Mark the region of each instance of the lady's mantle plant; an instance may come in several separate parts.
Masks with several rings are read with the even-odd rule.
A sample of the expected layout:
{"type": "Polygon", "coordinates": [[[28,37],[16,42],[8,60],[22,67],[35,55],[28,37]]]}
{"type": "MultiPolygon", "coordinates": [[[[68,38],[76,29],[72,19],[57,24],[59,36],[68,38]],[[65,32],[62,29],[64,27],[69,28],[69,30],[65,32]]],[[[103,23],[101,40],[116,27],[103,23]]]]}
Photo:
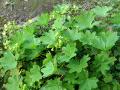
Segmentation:
{"type": "Polygon", "coordinates": [[[119,26],[120,22],[115,23],[116,16],[112,16],[110,12],[111,12],[112,8],[107,6],[101,7],[98,6],[88,11],[81,9],[75,5],[63,4],[55,7],[55,9],[50,13],[45,13],[38,17],[36,21],[29,20],[26,24],[22,25],[16,25],[13,23],[9,23],[5,25],[4,36],[4,45],[6,50],[2,58],[0,58],[0,71],[2,79],[3,87],[7,90],[66,90],[119,90],[120,86],[119,81],[120,80],[119,73],[120,67],[119,59],[120,53],[119,55],[120,50],[119,41],[119,34],[115,26],[119,26]]]}

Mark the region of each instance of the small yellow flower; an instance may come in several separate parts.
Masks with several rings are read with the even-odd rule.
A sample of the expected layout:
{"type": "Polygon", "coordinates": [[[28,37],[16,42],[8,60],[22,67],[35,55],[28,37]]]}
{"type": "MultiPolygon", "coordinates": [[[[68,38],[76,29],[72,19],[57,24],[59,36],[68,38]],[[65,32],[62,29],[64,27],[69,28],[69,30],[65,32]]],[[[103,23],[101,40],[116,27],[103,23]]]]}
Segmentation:
{"type": "Polygon", "coordinates": [[[30,20],[29,18],[28,23],[32,23],[33,22],[31,18],[30,20]]]}
{"type": "Polygon", "coordinates": [[[2,35],[5,36],[6,34],[6,32],[2,32],[2,35]]]}

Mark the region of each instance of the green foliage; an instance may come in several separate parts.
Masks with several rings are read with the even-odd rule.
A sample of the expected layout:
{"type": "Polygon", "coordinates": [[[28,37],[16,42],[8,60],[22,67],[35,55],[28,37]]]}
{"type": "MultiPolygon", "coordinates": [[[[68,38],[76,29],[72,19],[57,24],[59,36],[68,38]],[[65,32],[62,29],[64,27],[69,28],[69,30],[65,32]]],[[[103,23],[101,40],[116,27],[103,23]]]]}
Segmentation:
{"type": "Polygon", "coordinates": [[[0,65],[5,71],[10,70],[16,68],[17,64],[17,62],[14,55],[9,51],[8,51],[4,53],[4,57],[0,59],[0,65]]]}
{"type": "Polygon", "coordinates": [[[44,66],[41,70],[42,74],[43,72],[43,77],[48,77],[48,76],[53,74],[56,70],[57,68],[55,58],[54,60],[49,52],[46,56],[46,59],[44,60],[43,65],[44,66]]]}
{"type": "Polygon", "coordinates": [[[120,18],[119,20],[120,14],[119,13],[114,15],[113,15],[111,19],[111,22],[115,24],[120,24],[120,18]]]}
{"type": "Polygon", "coordinates": [[[60,54],[59,53],[57,57],[59,58],[57,58],[59,62],[69,62],[70,59],[76,55],[75,51],[76,53],[76,47],[75,43],[71,43],[67,44],[64,48],[63,46],[62,51],[60,54]]]}
{"type": "Polygon", "coordinates": [[[42,80],[42,76],[40,72],[40,67],[37,65],[33,65],[32,69],[31,67],[29,71],[26,71],[25,82],[28,86],[32,86],[35,82],[38,82],[41,78],[42,80]]]}
{"type": "Polygon", "coordinates": [[[112,32],[106,31],[108,32],[103,32],[99,34],[101,35],[97,36],[99,37],[94,40],[96,41],[93,41],[94,45],[93,46],[99,49],[104,50],[108,50],[112,48],[117,40],[118,40],[118,37],[116,32],[112,32]],[[100,45],[101,43],[101,46],[98,47],[98,45],[100,45]]]}
{"type": "Polygon", "coordinates": [[[97,84],[98,80],[97,79],[93,77],[94,78],[90,78],[84,81],[80,84],[80,90],[91,90],[95,88],[97,88],[97,84]]]}
{"type": "Polygon", "coordinates": [[[55,80],[48,80],[46,85],[41,88],[40,90],[53,90],[51,89],[60,90],[64,90],[62,86],[62,82],[58,79],[53,79],[55,80]]]}
{"type": "Polygon", "coordinates": [[[96,6],[93,10],[96,15],[99,16],[104,17],[108,15],[108,10],[109,12],[112,8],[113,7],[102,6],[104,7],[96,6]]]}
{"type": "Polygon", "coordinates": [[[6,88],[6,90],[65,90],[119,90],[120,85],[119,83],[120,77],[117,77],[120,75],[118,71],[120,70],[119,59],[120,55],[119,53],[120,49],[119,42],[119,32],[113,26],[115,24],[119,25],[119,21],[115,22],[116,16],[110,17],[109,11],[113,9],[111,7],[103,6],[104,7],[97,6],[89,10],[82,10],[78,7],[74,5],[67,4],[63,4],[55,7],[55,9],[49,13],[42,14],[34,21],[30,20],[21,26],[17,25],[13,23],[8,23],[5,27],[5,41],[4,45],[6,49],[2,58],[0,58],[0,73],[3,80],[3,84],[4,84],[2,88],[6,88]],[[40,27],[48,27],[47,30],[40,34],[38,34],[41,29],[40,27]],[[108,27],[113,27],[110,31],[108,27]],[[111,21],[111,24],[107,23],[111,21]]]}
{"type": "Polygon", "coordinates": [[[42,14],[39,18],[38,16],[38,20],[36,24],[39,25],[48,25],[49,20],[49,16],[48,13],[44,13],[46,14],[42,14]]]}
{"type": "Polygon", "coordinates": [[[88,12],[89,11],[85,12],[81,12],[83,13],[81,14],[80,15],[75,17],[75,18],[77,22],[76,27],[78,27],[82,30],[88,28],[92,28],[95,22],[93,22],[95,17],[94,13],[90,11],[88,12]]]}
{"type": "Polygon", "coordinates": [[[70,73],[75,72],[80,73],[83,69],[84,71],[84,67],[85,69],[88,65],[88,63],[87,63],[90,59],[87,55],[83,57],[80,61],[76,60],[71,60],[68,65],[68,68],[70,68],[70,72],[69,70],[70,73]]]}
{"type": "Polygon", "coordinates": [[[47,32],[43,35],[45,36],[40,37],[40,39],[43,45],[44,44],[50,46],[55,44],[55,43],[57,39],[57,32],[51,31],[47,32]]]}
{"type": "Polygon", "coordinates": [[[8,82],[5,86],[6,89],[9,90],[20,90],[19,86],[19,82],[20,83],[18,78],[15,74],[14,76],[8,78],[8,82]]]}
{"type": "Polygon", "coordinates": [[[86,31],[85,33],[82,33],[82,35],[80,39],[80,40],[83,44],[87,44],[92,46],[98,49],[107,51],[108,50],[112,48],[117,40],[118,40],[118,37],[116,32],[110,32],[108,31],[99,33],[99,35],[95,35],[97,34],[94,32],[91,33],[90,31],[86,31]],[[87,37],[89,38],[86,38],[87,37]]]}
{"type": "Polygon", "coordinates": [[[117,60],[113,57],[109,57],[107,53],[101,52],[103,53],[98,54],[95,58],[95,61],[93,63],[93,67],[97,69],[96,72],[96,73],[100,71],[104,76],[106,74],[106,70],[107,72],[110,68],[109,64],[110,65],[113,65],[115,60],[117,60]]]}

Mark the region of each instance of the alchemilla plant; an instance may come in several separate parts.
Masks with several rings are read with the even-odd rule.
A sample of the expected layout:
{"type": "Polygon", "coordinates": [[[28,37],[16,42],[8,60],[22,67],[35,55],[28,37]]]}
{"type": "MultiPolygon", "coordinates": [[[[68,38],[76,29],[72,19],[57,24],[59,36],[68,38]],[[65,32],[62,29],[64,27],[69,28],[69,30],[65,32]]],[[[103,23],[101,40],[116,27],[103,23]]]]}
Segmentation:
{"type": "Polygon", "coordinates": [[[1,85],[1,89],[12,90],[120,90],[120,61],[119,56],[120,58],[119,31],[120,20],[119,14],[112,14],[112,7],[104,6],[103,7],[97,6],[95,8],[88,10],[81,10],[78,6],[67,4],[63,4],[55,7],[53,11],[49,13],[45,13],[40,15],[36,20],[30,20],[23,25],[18,25],[13,22],[10,22],[4,26],[3,39],[3,43],[5,50],[3,57],[0,58],[0,69],[1,85]]]}

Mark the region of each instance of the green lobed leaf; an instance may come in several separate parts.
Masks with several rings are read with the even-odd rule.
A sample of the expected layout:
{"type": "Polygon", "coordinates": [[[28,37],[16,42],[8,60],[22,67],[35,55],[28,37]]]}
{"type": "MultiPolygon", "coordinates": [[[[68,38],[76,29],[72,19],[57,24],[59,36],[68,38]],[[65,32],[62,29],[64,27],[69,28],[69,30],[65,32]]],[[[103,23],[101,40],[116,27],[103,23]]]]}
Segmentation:
{"type": "Polygon", "coordinates": [[[26,72],[25,81],[25,82],[28,86],[32,86],[35,82],[38,82],[41,78],[42,80],[42,75],[40,71],[40,67],[37,65],[33,65],[32,69],[31,67],[30,70],[26,72]]]}
{"type": "Polygon", "coordinates": [[[112,82],[113,78],[112,74],[106,74],[106,76],[104,76],[104,82],[107,83],[112,82]]]}
{"type": "Polygon", "coordinates": [[[80,33],[76,30],[66,30],[68,31],[64,31],[62,35],[65,39],[66,37],[68,41],[73,41],[78,40],[82,37],[81,33],[80,33]]]}
{"type": "Polygon", "coordinates": [[[25,44],[24,47],[28,47],[27,46],[28,44],[29,46],[28,45],[29,49],[30,47],[33,48],[39,43],[35,42],[37,41],[37,37],[36,39],[33,33],[33,31],[25,30],[20,30],[22,31],[18,31],[13,35],[11,36],[9,45],[9,49],[12,51],[18,50],[18,47],[19,49],[21,45],[24,44],[25,44]],[[26,45],[26,44],[27,44],[27,45],[26,45]]]}
{"type": "Polygon", "coordinates": [[[63,83],[63,87],[65,87],[65,90],[74,90],[74,85],[72,84],[70,84],[66,82],[67,83],[63,83]]]}
{"type": "Polygon", "coordinates": [[[120,83],[116,81],[112,82],[113,86],[113,90],[119,90],[120,88],[120,83]]]}
{"type": "Polygon", "coordinates": [[[98,79],[97,79],[94,77],[90,78],[89,78],[81,83],[79,89],[80,90],[92,90],[98,87],[97,86],[98,79]]]}
{"type": "Polygon", "coordinates": [[[36,24],[39,25],[48,25],[49,21],[49,14],[48,13],[44,13],[40,15],[37,20],[36,24]]]}
{"type": "Polygon", "coordinates": [[[55,68],[52,62],[50,62],[46,64],[44,68],[41,69],[42,74],[43,72],[43,77],[48,77],[48,76],[53,74],[55,70],[55,68]]]}
{"type": "Polygon", "coordinates": [[[120,24],[120,13],[113,15],[111,19],[110,17],[110,21],[115,24],[120,24]]]}
{"type": "Polygon", "coordinates": [[[6,85],[5,86],[6,90],[21,90],[19,84],[20,83],[19,80],[18,76],[14,75],[14,76],[8,78],[8,81],[6,85]]]}
{"type": "Polygon", "coordinates": [[[62,54],[63,52],[66,56],[70,56],[71,59],[73,57],[77,54],[75,52],[77,51],[76,44],[74,43],[69,43],[64,47],[62,49],[62,54]]]}
{"type": "Polygon", "coordinates": [[[95,47],[102,50],[108,50],[112,48],[115,44],[118,39],[117,32],[112,32],[109,31],[105,32],[99,33],[101,34],[97,37],[99,38],[96,38],[93,42],[93,44],[94,42],[93,47],[95,47]]]}
{"type": "Polygon", "coordinates": [[[95,57],[95,61],[93,62],[93,66],[96,71],[96,75],[99,71],[100,72],[104,75],[106,75],[106,72],[110,69],[111,65],[113,65],[116,60],[115,57],[108,57],[110,56],[106,53],[102,52],[95,57]]]}
{"type": "Polygon", "coordinates": [[[83,82],[88,79],[89,73],[87,70],[82,70],[79,74],[78,72],[76,76],[77,78],[77,84],[81,84],[83,82]]]}
{"type": "Polygon", "coordinates": [[[53,58],[52,57],[50,53],[48,53],[47,55],[46,53],[46,58],[43,62],[43,66],[44,66],[41,70],[42,74],[43,72],[43,77],[47,77],[51,75],[55,72],[57,68],[57,64],[55,59],[53,58]]]}
{"type": "Polygon", "coordinates": [[[77,47],[76,49],[76,44],[74,43],[69,43],[64,47],[62,48],[62,52],[57,54],[56,56],[59,62],[70,62],[68,61],[76,55],[77,47]]]}
{"type": "Polygon", "coordinates": [[[10,70],[16,68],[17,64],[17,62],[14,55],[9,51],[8,51],[4,53],[4,57],[0,58],[0,66],[2,66],[2,67],[5,71],[10,70]]]}
{"type": "Polygon", "coordinates": [[[97,86],[98,79],[95,77],[90,77],[89,79],[89,74],[87,70],[82,70],[81,72],[77,74],[77,78],[78,76],[77,81],[77,82],[79,85],[79,90],[91,90],[96,89],[98,85],[97,86]]]}
{"type": "Polygon", "coordinates": [[[53,62],[53,59],[51,53],[50,52],[46,54],[46,58],[44,59],[43,64],[44,65],[50,62],[53,62]]]}
{"type": "Polygon", "coordinates": [[[103,81],[101,86],[103,86],[102,89],[105,90],[111,90],[109,89],[115,90],[119,90],[120,86],[119,82],[118,82],[115,80],[114,80],[110,83],[104,83],[103,81]]]}
{"type": "Polygon", "coordinates": [[[94,32],[86,31],[85,33],[81,32],[81,35],[80,40],[83,44],[84,46],[85,44],[92,45],[93,43],[93,41],[96,37],[97,39],[96,33],[94,32]]]}
{"type": "Polygon", "coordinates": [[[46,85],[41,88],[40,90],[54,90],[52,89],[57,90],[64,90],[64,88],[62,86],[62,81],[61,83],[60,79],[56,79],[52,80],[48,80],[46,85]]]}
{"type": "Polygon", "coordinates": [[[41,44],[48,45],[51,46],[49,45],[54,45],[56,42],[58,35],[57,37],[58,33],[58,32],[50,30],[50,31],[45,33],[44,35],[40,37],[40,41],[43,43],[41,44]]]}
{"type": "Polygon", "coordinates": [[[92,28],[94,24],[93,22],[95,17],[94,13],[91,11],[87,12],[84,12],[80,14],[80,15],[75,17],[76,22],[77,20],[76,27],[77,27],[81,29],[82,30],[88,28],[92,28]]]}
{"type": "Polygon", "coordinates": [[[56,21],[55,19],[53,26],[52,24],[52,28],[58,30],[62,30],[64,27],[64,25],[63,25],[65,21],[65,17],[61,17],[63,16],[56,18],[56,21]]]}
{"type": "Polygon", "coordinates": [[[25,38],[23,32],[17,32],[11,37],[10,41],[10,45],[11,47],[9,48],[13,48],[19,46],[24,42],[25,38]]]}
{"type": "Polygon", "coordinates": [[[83,57],[80,61],[76,60],[74,60],[74,59],[69,62],[68,67],[69,68],[71,69],[69,71],[70,73],[75,72],[79,73],[88,66],[88,63],[87,63],[90,59],[91,58],[87,55],[83,56],[83,57]]]}
{"type": "Polygon", "coordinates": [[[30,34],[33,35],[35,31],[35,27],[32,22],[31,24],[29,24],[23,27],[23,31],[25,31],[25,32],[30,34]]]}
{"type": "Polygon", "coordinates": [[[76,84],[77,82],[77,80],[76,73],[66,73],[64,79],[65,82],[66,80],[68,84],[76,84]]]}
{"type": "Polygon", "coordinates": [[[102,32],[98,35],[96,35],[96,33],[88,31],[84,32],[86,33],[81,33],[81,37],[80,40],[83,44],[87,44],[92,46],[98,49],[106,51],[112,48],[115,44],[118,39],[118,37],[117,32],[109,32],[111,31],[102,32]]]}
{"type": "Polygon", "coordinates": [[[104,17],[108,15],[108,10],[109,12],[112,8],[113,7],[101,6],[103,7],[97,6],[93,9],[93,12],[98,16],[104,17]]]}

